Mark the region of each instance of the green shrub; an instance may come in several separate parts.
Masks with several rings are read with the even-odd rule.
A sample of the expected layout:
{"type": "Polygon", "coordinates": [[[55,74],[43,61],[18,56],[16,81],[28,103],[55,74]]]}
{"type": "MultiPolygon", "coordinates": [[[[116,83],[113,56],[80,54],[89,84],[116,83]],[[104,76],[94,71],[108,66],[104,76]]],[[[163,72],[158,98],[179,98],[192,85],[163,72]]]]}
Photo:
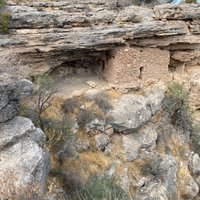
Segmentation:
{"type": "Polygon", "coordinates": [[[129,195],[118,186],[116,184],[114,179],[113,178],[103,177],[96,177],[87,182],[82,190],[78,191],[77,192],[75,197],[74,200],[130,200],[130,199],[129,195]]]}
{"type": "Polygon", "coordinates": [[[42,121],[42,122],[44,129],[45,134],[47,139],[46,140],[46,145],[50,151],[55,153],[61,150],[67,142],[67,141],[72,140],[73,140],[75,136],[71,131],[72,122],[67,118],[66,117],[59,121],[60,120],[56,120],[49,118],[44,118],[43,116],[42,121]]]}
{"type": "Polygon", "coordinates": [[[45,74],[44,74],[36,76],[30,77],[32,78],[32,82],[34,82],[37,86],[38,84],[38,87],[36,91],[35,92],[36,96],[38,94],[36,93],[40,93],[39,92],[47,90],[47,91],[52,90],[53,84],[54,84],[54,80],[53,80],[52,76],[47,73],[45,74]]]}
{"type": "Polygon", "coordinates": [[[7,12],[3,13],[0,15],[0,28],[1,32],[5,34],[9,33],[9,25],[11,17],[11,13],[7,12]]]}
{"type": "Polygon", "coordinates": [[[21,104],[19,107],[18,111],[18,115],[25,117],[29,117],[29,113],[30,111],[29,107],[28,107],[25,105],[21,104]]]}
{"type": "Polygon", "coordinates": [[[142,169],[140,169],[143,176],[147,176],[151,175],[156,176],[158,177],[162,175],[161,169],[160,168],[160,164],[162,161],[162,159],[160,155],[158,154],[153,155],[152,157],[144,159],[146,161],[144,165],[140,168],[142,169]]]}
{"type": "Polygon", "coordinates": [[[64,173],[62,168],[59,166],[56,167],[52,169],[51,168],[50,174],[55,177],[59,177],[58,176],[60,177],[63,176],[63,172],[64,173]]]}
{"type": "Polygon", "coordinates": [[[4,0],[0,0],[0,9],[4,7],[6,3],[6,1],[4,0]]]}
{"type": "Polygon", "coordinates": [[[185,3],[189,4],[194,3],[196,3],[196,0],[186,0],[185,3]]]}
{"type": "Polygon", "coordinates": [[[169,88],[168,92],[163,102],[163,107],[165,112],[168,113],[172,121],[172,123],[173,125],[182,127],[185,130],[191,130],[191,118],[189,104],[189,94],[181,83],[175,82],[170,85],[169,88]]]}

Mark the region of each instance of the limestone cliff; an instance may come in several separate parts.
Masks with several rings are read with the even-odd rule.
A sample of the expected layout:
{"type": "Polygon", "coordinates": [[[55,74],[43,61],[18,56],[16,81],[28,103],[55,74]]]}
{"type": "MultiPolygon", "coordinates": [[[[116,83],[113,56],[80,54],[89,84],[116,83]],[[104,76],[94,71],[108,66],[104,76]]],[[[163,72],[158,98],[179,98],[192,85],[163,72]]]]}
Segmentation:
{"type": "MultiPolygon", "coordinates": [[[[82,191],[92,177],[114,177],[118,185],[131,197],[127,199],[146,200],[153,200],[157,199],[168,200],[198,200],[200,196],[199,192],[200,182],[200,147],[199,124],[195,128],[193,119],[199,121],[200,61],[200,4],[187,4],[175,5],[165,4],[152,7],[126,6],[113,7],[103,1],[98,1],[88,1],[28,2],[17,5],[12,2],[0,11],[10,13],[9,33],[0,35],[1,52],[7,52],[12,50],[20,61],[31,68],[30,77],[37,86],[38,77],[48,74],[54,81],[53,87],[54,91],[48,108],[42,115],[44,129],[47,140],[45,144],[51,152],[52,170],[49,176],[49,183],[47,193],[47,199],[60,200],[77,197],[77,190],[80,197],[82,191]]],[[[0,128],[0,154],[3,164],[0,169],[10,168],[19,171],[19,181],[30,183],[33,179],[39,182],[43,189],[49,166],[49,160],[41,147],[44,140],[44,134],[34,127],[31,121],[22,117],[15,117],[17,104],[22,96],[31,92],[31,83],[26,80],[13,80],[3,74],[0,83],[0,120],[3,124],[0,128]]],[[[32,98],[23,104],[29,108],[32,102],[32,98]]]]}
{"type": "Polygon", "coordinates": [[[9,35],[5,34],[0,36],[0,47],[10,47],[20,55],[22,60],[29,64],[33,70],[32,75],[46,72],[70,61],[92,58],[103,59],[108,70],[105,70],[105,78],[118,81],[117,74],[124,73],[134,79],[138,79],[141,68],[144,73],[143,79],[150,78],[147,74],[151,74],[163,79],[168,69],[168,65],[175,67],[184,65],[190,63],[198,63],[199,47],[199,17],[200,13],[199,4],[193,4],[173,5],[167,4],[156,6],[153,8],[130,6],[120,9],[112,9],[102,2],[85,2],[75,4],[61,1],[63,2],[55,2],[41,3],[37,2],[21,6],[15,5],[6,6],[2,12],[8,12],[12,15],[9,25],[9,35]],[[122,71],[125,66],[128,70],[129,60],[132,62],[137,62],[132,69],[126,72],[122,71]],[[117,62],[121,51],[123,51],[125,61],[120,58],[120,65],[116,67],[115,62],[117,62]],[[154,56],[157,63],[153,62],[150,66],[146,66],[149,62],[151,63],[154,56]],[[123,49],[124,45],[130,47],[131,51],[123,49]],[[141,61],[140,57],[144,57],[147,63],[141,61]],[[156,69],[152,69],[151,65],[155,65],[156,69]],[[161,72],[156,74],[158,67],[161,72]],[[116,47],[121,47],[119,53],[116,47]],[[129,75],[134,72],[138,75],[129,75]],[[112,78],[110,73],[112,70],[112,78]]]}

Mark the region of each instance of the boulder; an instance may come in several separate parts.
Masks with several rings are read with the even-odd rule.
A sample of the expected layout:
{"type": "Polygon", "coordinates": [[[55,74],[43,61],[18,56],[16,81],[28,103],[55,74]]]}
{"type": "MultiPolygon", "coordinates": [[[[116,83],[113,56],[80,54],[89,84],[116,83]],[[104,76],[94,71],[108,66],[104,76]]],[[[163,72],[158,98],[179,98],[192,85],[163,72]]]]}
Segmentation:
{"type": "Polygon", "coordinates": [[[124,136],[123,139],[123,144],[125,156],[127,161],[132,161],[136,159],[138,155],[139,151],[139,150],[141,146],[139,142],[135,140],[134,136],[129,134],[129,135],[124,136]]]}
{"type": "Polygon", "coordinates": [[[151,128],[152,127],[146,127],[148,128],[143,128],[136,133],[130,134],[123,136],[122,141],[123,139],[123,144],[125,156],[127,161],[132,161],[136,159],[139,153],[139,151],[141,148],[145,148],[146,149],[150,147],[154,147],[156,144],[157,135],[156,131],[151,128]]]}
{"type": "MultiPolygon", "coordinates": [[[[16,117],[12,120],[7,122],[0,127],[0,150],[2,149],[6,146],[10,144],[14,144],[15,143],[19,140],[24,137],[30,137],[32,131],[33,132],[39,133],[38,129],[35,128],[31,120],[27,118],[21,117],[16,117]]],[[[36,140],[41,140],[41,135],[40,137],[36,140]]],[[[43,132],[42,136],[42,138],[44,134],[43,132]]]]}
{"type": "Polygon", "coordinates": [[[157,176],[149,180],[148,180],[143,184],[138,187],[136,195],[136,200],[147,200],[145,199],[152,200],[157,199],[164,200],[173,199],[177,199],[176,196],[176,176],[177,170],[176,163],[173,157],[168,155],[166,155],[162,160],[158,161],[158,163],[156,172],[157,176]]]}
{"type": "Polygon", "coordinates": [[[137,95],[127,94],[128,95],[123,95],[120,99],[115,101],[113,104],[113,108],[110,112],[109,115],[111,116],[112,120],[111,124],[112,124],[115,129],[120,132],[134,130],[141,126],[143,123],[148,122],[151,118],[151,110],[147,107],[147,103],[146,99],[142,96],[141,95],[137,95]]]}
{"type": "Polygon", "coordinates": [[[177,168],[175,159],[171,156],[170,155],[166,155],[164,159],[161,162],[159,166],[159,169],[160,177],[164,177],[164,181],[163,184],[166,189],[166,195],[167,195],[169,199],[175,199],[176,195],[176,190],[177,190],[176,186],[177,180],[177,168]]]}
{"type": "Polygon", "coordinates": [[[110,122],[109,122],[117,132],[130,132],[135,130],[140,127],[151,119],[152,115],[161,108],[161,103],[164,97],[164,95],[165,87],[162,87],[158,88],[158,87],[147,91],[147,92],[144,96],[140,95],[132,94],[126,94],[112,103],[112,109],[108,114],[109,118],[111,118],[110,122]]]}
{"type": "Polygon", "coordinates": [[[99,135],[95,135],[94,139],[95,137],[96,147],[96,148],[100,150],[105,150],[105,148],[108,144],[110,140],[108,136],[109,135],[103,134],[97,134],[99,135]]]}
{"type": "Polygon", "coordinates": [[[192,158],[189,163],[190,168],[191,168],[193,173],[196,174],[200,175],[200,158],[198,154],[194,154],[192,158]]]}
{"type": "Polygon", "coordinates": [[[166,190],[164,186],[162,185],[160,180],[158,180],[154,179],[148,182],[144,185],[141,187],[140,191],[137,191],[135,200],[153,200],[157,199],[162,200],[169,200],[169,199],[166,194],[166,190]]]}
{"type": "Polygon", "coordinates": [[[47,176],[50,169],[50,157],[48,153],[40,147],[43,145],[44,138],[44,133],[39,129],[35,128],[30,119],[22,117],[15,117],[15,118],[1,125],[0,130],[0,182],[1,186],[0,191],[1,197],[8,198],[14,197],[11,195],[23,195],[21,196],[14,196],[16,199],[20,197],[22,198],[25,193],[27,199],[31,195],[36,195],[36,192],[39,197],[41,197],[44,195],[47,176]]]}
{"type": "Polygon", "coordinates": [[[184,193],[182,194],[185,200],[191,200],[195,198],[195,196],[196,198],[199,192],[199,187],[197,183],[196,183],[194,179],[191,175],[189,176],[188,177],[184,187],[184,193]]]}

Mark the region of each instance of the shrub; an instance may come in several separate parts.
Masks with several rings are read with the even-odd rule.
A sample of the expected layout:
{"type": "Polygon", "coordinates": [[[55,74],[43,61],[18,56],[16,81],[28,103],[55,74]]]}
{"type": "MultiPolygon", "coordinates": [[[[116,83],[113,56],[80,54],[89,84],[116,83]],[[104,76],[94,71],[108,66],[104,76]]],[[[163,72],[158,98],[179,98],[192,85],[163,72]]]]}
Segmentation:
{"type": "Polygon", "coordinates": [[[67,141],[74,139],[73,136],[74,136],[71,131],[72,122],[68,119],[65,117],[60,121],[48,118],[42,118],[42,122],[43,124],[44,130],[47,140],[46,139],[46,144],[49,150],[53,152],[57,152],[63,148],[67,141]]]}
{"type": "Polygon", "coordinates": [[[6,3],[6,1],[4,0],[0,0],[0,9],[4,7],[6,3]]]}
{"type": "Polygon", "coordinates": [[[100,109],[105,113],[109,110],[113,108],[112,107],[110,103],[109,105],[108,96],[106,94],[101,92],[102,93],[99,93],[95,96],[94,100],[97,105],[99,108],[100,109]]]}
{"type": "Polygon", "coordinates": [[[191,4],[192,3],[196,3],[196,0],[186,0],[185,3],[191,4]]]}
{"type": "Polygon", "coordinates": [[[54,82],[50,75],[48,74],[44,74],[40,76],[39,76],[36,78],[39,85],[39,90],[50,90],[52,87],[54,82]]]}
{"type": "Polygon", "coordinates": [[[86,109],[81,109],[78,117],[77,118],[77,124],[78,124],[80,128],[84,128],[86,125],[87,124],[93,120],[95,116],[92,112],[86,109]]]}
{"type": "Polygon", "coordinates": [[[130,200],[130,199],[129,195],[118,186],[116,184],[114,179],[113,178],[103,177],[97,177],[88,181],[82,190],[76,192],[76,196],[75,196],[74,200],[130,200]]]}
{"type": "Polygon", "coordinates": [[[169,86],[169,89],[167,94],[163,102],[163,107],[165,112],[168,113],[172,121],[172,124],[176,126],[179,126],[183,128],[183,130],[191,130],[191,120],[189,104],[189,93],[184,88],[183,84],[181,84],[177,82],[175,82],[169,86]]]}
{"type": "Polygon", "coordinates": [[[69,98],[71,99],[67,99],[63,104],[62,108],[64,112],[65,113],[70,114],[68,113],[73,113],[75,109],[81,106],[81,105],[78,99],[76,98],[69,98]]]}
{"type": "Polygon", "coordinates": [[[5,34],[9,33],[9,25],[11,17],[11,13],[7,12],[3,13],[0,15],[0,28],[1,32],[5,34]]]}
{"type": "Polygon", "coordinates": [[[162,159],[159,154],[156,154],[152,156],[152,157],[144,159],[145,163],[141,168],[141,171],[142,175],[147,176],[151,175],[155,176],[159,176],[158,177],[162,175],[161,169],[160,168],[160,164],[162,161],[162,159]]]}
{"type": "Polygon", "coordinates": [[[64,173],[62,168],[59,166],[56,167],[52,169],[51,168],[50,174],[56,177],[58,177],[56,176],[62,177],[64,173]]]}

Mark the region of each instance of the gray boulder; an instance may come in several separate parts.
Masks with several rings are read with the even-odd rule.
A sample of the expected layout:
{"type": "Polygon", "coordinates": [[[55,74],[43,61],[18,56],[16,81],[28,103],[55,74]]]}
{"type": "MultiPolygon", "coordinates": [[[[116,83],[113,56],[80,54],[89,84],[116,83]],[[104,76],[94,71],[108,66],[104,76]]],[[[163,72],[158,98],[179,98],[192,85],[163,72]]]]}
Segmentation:
{"type": "Polygon", "coordinates": [[[142,186],[139,191],[138,190],[136,196],[135,200],[165,200],[169,200],[169,199],[166,194],[166,188],[161,184],[161,180],[157,179],[154,179],[148,182],[143,185],[142,186]]]}
{"type": "Polygon", "coordinates": [[[195,198],[195,196],[196,198],[199,192],[199,187],[197,183],[195,181],[192,176],[189,176],[187,180],[187,182],[184,188],[184,193],[183,195],[184,199],[189,200],[191,200],[195,198]]]}
{"type": "Polygon", "coordinates": [[[109,135],[103,134],[97,134],[99,135],[95,135],[95,138],[96,148],[100,150],[104,150],[105,148],[108,144],[110,140],[108,136],[109,135]]]}
{"type": "Polygon", "coordinates": [[[194,155],[191,159],[189,163],[189,165],[193,173],[196,174],[200,175],[200,158],[198,154],[194,154],[194,155]]]}
{"type": "Polygon", "coordinates": [[[140,149],[143,148],[155,147],[156,142],[157,138],[157,134],[155,130],[154,130],[150,127],[149,127],[139,130],[139,132],[132,134],[130,134],[123,136],[123,144],[126,160],[131,161],[135,160],[137,157],[140,149]]]}
{"type": "Polygon", "coordinates": [[[14,119],[8,122],[7,122],[0,127],[0,150],[9,144],[13,144],[17,142],[23,137],[29,137],[28,134],[28,133],[32,131],[36,131],[36,129],[30,119],[22,117],[15,117],[14,119]]]}
{"type": "Polygon", "coordinates": [[[118,100],[113,104],[113,108],[110,113],[110,115],[112,119],[112,124],[115,129],[120,132],[126,131],[130,131],[136,129],[144,123],[150,120],[151,118],[151,112],[147,105],[146,99],[142,96],[141,95],[137,95],[127,94],[128,95],[124,95],[118,100]]]}
{"type": "MultiPolygon", "coordinates": [[[[42,197],[45,191],[45,184],[50,167],[50,157],[48,153],[41,148],[45,139],[44,134],[40,129],[35,128],[31,120],[23,117],[15,117],[15,118],[5,123],[2,123],[0,129],[0,186],[1,184],[0,193],[3,198],[11,198],[13,194],[25,195],[26,198],[29,198],[29,195],[33,195],[37,191],[38,196],[42,197]]],[[[16,200],[19,196],[15,196],[16,200]]]]}
{"type": "Polygon", "coordinates": [[[176,163],[173,157],[167,155],[164,159],[160,160],[157,166],[156,172],[157,176],[147,181],[143,184],[140,184],[140,185],[137,190],[136,196],[136,200],[144,200],[148,199],[149,200],[153,200],[157,199],[162,200],[177,199],[176,196],[176,176],[177,170],[176,163]]]}
{"type": "Polygon", "coordinates": [[[164,177],[163,185],[164,185],[166,189],[166,193],[169,199],[175,199],[176,195],[176,180],[177,168],[175,159],[172,156],[168,155],[167,155],[164,160],[161,161],[159,168],[160,176],[163,177],[164,177]]]}
{"type": "Polygon", "coordinates": [[[114,128],[117,132],[129,132],[133,131],[142,126],[142,125],[150,120],[153,114],[161,108],[161,103],[164,97],[164,94],[165,88],[163,87],[159,88],[155,88],[152,90],[148,90],[144,96],[140,95],[132,94],[127,94],[123,95],[120,99],[115,100],[113,103],[113,108],[108,114],[108,116],[113,120],[109,122],[114,128]]]}

